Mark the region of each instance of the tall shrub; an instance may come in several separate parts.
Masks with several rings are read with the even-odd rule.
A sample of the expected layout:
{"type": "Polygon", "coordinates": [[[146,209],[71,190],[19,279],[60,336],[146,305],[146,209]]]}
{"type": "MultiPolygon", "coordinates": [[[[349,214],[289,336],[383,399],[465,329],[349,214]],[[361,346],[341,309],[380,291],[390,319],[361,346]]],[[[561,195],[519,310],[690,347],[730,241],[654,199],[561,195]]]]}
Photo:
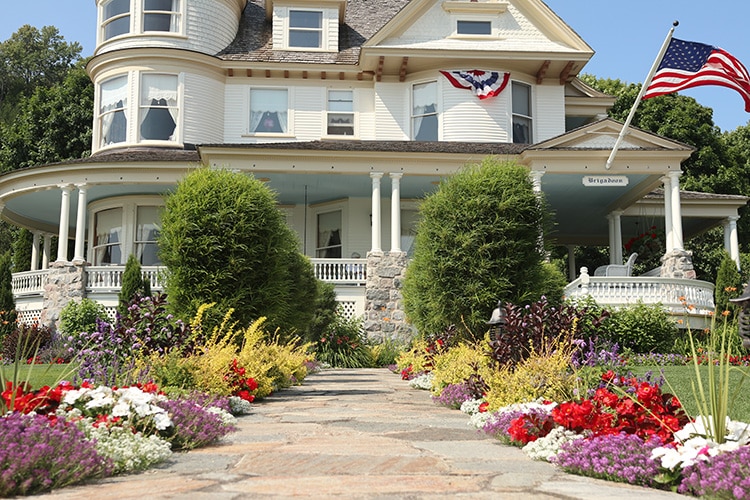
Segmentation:
{"type": "Polygon", "coordinates": [[[299,254],[296,236],[286,224],[284,217],[277,207],[275,196],[262,182],[242,174],[205,167],[194,170],[179,183],[175,192],[167,197],[159,243],[161,261],[168,269],[166,288],[170,303],[180,317],[193,317],[199,306],[205,303],[216,303],[215,310],[225,312],[232,307],[235,311],[233,317],[246,326],[261,317],[267,317],[269,327],[303,331],[299,322],[310,321],[316,292],[313,270],[309,260],[299,254]]]}
{"type": "Polygon", "coordinates": [[[499,300],[525,304],[546,294],[560,297],[560,291],[548,289],[549,270],[543,267],[544,257],[539,237],[550,219],[542,198],[534,192],[527,169],[513,162],[503,162],[488,157],[481,164],[468,166],[441,184],[438,191],[428,196],[420,207],[421,221],[417,230],[415,255],[407,270],[403,291],[405,308],[410,321],[423,333],[437,332],[452,324],[466,324],[473,333],[483,331],[492,310],[499,300]]]}
{"type": "Polygon", "coordinates": [[[718,269],[715,281],[715,306],[717,312],[721,312],[734,309],[734,305],[728,299],[739,297],[743,291],[742,279],[735,262],[727,252],[725,252],[718,269]]]}
{"type": "Polygon", "coordinates": [[[15,303],[12,288],[12,263],[10,250],[0,255],[0,341],[14,329],[17,316],[15,308],[15,303]]]}
{"type": "Polygon", "coordinates": [[[31,270],[31,264],[33,240],[33,235],[29,230],[24,228],[19,230],[16,238],[13,243],[13,268],[15,272],[21,272],[31,270]]]}
{"type": "Polygon", "coordinates": [[[124,316],[129,303],[137,296],[145,297],[151,295],[150,283],[142,277],[141,265],[135,254],[130,254],[127,261],[123,275],[121,289],[118,295],[118,311],[124,316]]]}

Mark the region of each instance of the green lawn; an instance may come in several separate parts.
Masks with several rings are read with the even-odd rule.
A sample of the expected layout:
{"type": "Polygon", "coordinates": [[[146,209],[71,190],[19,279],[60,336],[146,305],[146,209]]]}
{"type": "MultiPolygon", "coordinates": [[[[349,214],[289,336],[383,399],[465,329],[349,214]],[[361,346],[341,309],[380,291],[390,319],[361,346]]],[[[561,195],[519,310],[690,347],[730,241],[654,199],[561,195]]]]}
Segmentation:
{"type": "MultiPolygon", "coordinates": [[[[25,365],[18,366],[18,379],[22,381],[27,379],[33,388],[37,389],[46,385],[52,386],[63,380],[71,380],[77,371],[75,366],[68,364],[43,364],[25,365]]],[[[2,375],[2,379],[7,381],[13,378],[14,369],[13,365],[0,366],[0,371],[2,375]]]]}
{"type": "MultiPolygon", "coordinates": [[[[671,386],[675,394],[680,400],[690,416],[695,416],[698,408],[696,404],[692,389],[692,382],[695,378],[695,370],[692,364],[685,366],[645,366],[627,367],[635,374],[644,374],[650,370],[656,378],[661,373],[667,381],[661,389],[665,392],[672,392],[669,388],[671,386]]],[[[731,419],[737,421],[750,422],[750,367],[732,367],[730,373],[730,404],[729,415],[731,419]],[[739,391],[732,404],[733,395],[739,386],[739,391]],[[745,375],[749,375],[747,379],[743,381],[745,375]]],[[[704,390],[708,392],[708,366],[700,366],[704,390]]],[[[718,367],[716,367],[716,375],[718,378],[718,367]]]]}

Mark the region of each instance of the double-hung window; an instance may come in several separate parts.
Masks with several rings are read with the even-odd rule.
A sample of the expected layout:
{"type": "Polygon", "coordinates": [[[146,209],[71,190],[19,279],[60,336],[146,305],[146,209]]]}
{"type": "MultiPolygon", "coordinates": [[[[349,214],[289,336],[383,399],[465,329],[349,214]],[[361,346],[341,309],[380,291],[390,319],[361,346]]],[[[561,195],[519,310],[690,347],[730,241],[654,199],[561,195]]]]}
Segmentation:
{"type": "Polygon", "coordinates": [[[438,141],[438,135],[437,94],[437,81],[415,84],[412,88],[412,111],[411,115],[412,129],[412,139],[418,141],[438,141]]]}
{"type": "Polygon", "coordinates": [[[162,207],[152,206],[138,206],[137,211],[136,232],[134,242],[136,255],[141,265],[148,266],[155,265],[159,265],[161,262],[158,256],[158,251],[157,242],[160,232],[160,218],[162,207]]]}
{"type": "Polygon", "coordinates": [[[117,143],[126,142],[127,138],[128,114],[128,76],[121,76],[104,81],[100,87],[98,126],[100,139],[100,146],[102,147],[117,143]]]}
{"type": "Polygon", "coordinates": [[[114,264],[124,264],[122,248],[123,238],[123,208],[112,208],[95,213],[95,228],[94,259],[95,265],[114,264]]]}
{"type": "Polygon", "coordinates": [[[354,135],[353,90],[328,90],[327,135],[343,135],[350,136],[354,135]]]}
{"type": "Polygon", "coordinates": [[[131,28],[131,18],[130,14],[131,0],[110,0],[103,4],[102,34],[105,41],[117,36],[129,33],[131,28]]]}
{"type": "Polygon", "coordinates": [[[317,227],[316,258],[342,258],[342,212],[338,210],[330,212],[317,214],[317,227]]]}
{"type": "Polygon", "coordinates": [[[512,111],[513,143],[531,144],[533,140],[532,133],[532,124],[531,88],[529,85],[517,82],[512,82],[511,90],[512,92],[512,111]]]}
{"type": "Polygon", "coordinates": [[[250,120],[249,133],[288,133],[288,93],[287,89],[257,89],[253,88],[250,93],[250,120]]]}
{"type": "Polygon", "coordinates": [[[323,34],[323,16],[322,11],[300,10],[289,10],[289,19],[288,46],[292,48],[322,48],[323,34]]]}
{"type": "Polygon", "coordinates": [[[153,74],[147,73],[141,76],[140,101],[140,120],[139,131],[141,140],[177,141],[176,133],[178,118],[178,77],[174,75],[153,74]]]}
{"type": "Polygon", "coordinates": [[[146,32],[158,31],[163,32],[180,32],[180,0],[143,0],[143,31],[146,32]]]}

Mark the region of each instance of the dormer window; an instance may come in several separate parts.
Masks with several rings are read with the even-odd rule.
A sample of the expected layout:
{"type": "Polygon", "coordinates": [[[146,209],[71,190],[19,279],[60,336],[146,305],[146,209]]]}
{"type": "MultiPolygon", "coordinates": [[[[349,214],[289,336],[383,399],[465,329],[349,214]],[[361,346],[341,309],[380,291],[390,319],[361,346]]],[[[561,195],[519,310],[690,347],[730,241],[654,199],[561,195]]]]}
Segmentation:
{"type": "Polygon", "coordinates": [[[104,41],[117,36],[130,33],[130,0],[111,0],[103,5],[103,17],[102,28],[104,41]]]}
{"type": "Polygon", "coordinates": [[[322,37],[323,15],[322,11],[296,10],[289,10],[289,40],[288,45],[292,48],[322,48],[322,37]]]}
{"type": "Polygon", "coordinates": [[[491,21],[479,21],[457,20],[457,29],[456,31],[458,35],[492,35],[492,25],[491,21]]]}

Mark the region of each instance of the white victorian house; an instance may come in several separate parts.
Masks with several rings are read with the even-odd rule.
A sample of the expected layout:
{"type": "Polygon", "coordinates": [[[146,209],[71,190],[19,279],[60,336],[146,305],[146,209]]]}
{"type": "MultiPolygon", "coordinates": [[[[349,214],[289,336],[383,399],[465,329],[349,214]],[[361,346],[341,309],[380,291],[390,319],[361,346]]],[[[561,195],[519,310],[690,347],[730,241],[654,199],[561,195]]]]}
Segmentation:
{"type": "Polygon", "coordinates": [[[189,170],[204,164],[250,174],[269,184],[320,278],[337,284],[338,298],[349,314],[365,314],[368,331],[383,336],[407,328],[400,300],[400,282],[411,250],[419,200],[466,164],[490,155],[527,165],[536,189],[543,193],[557,216],[554,237],[560,245],[609,245],[612,265],[624,263],[623,242],[634,235],[639,220],[650,219],[667,233],[664,266],[649,276],[579,276],[571,258],[569,296],[588,292],[607,305],[643,299],[679,308],[683,295],[703,313],[713,307],[712,284],[695,280],[684,240],[713,226],[725,224],[726,248],[740,264],[735,221],[747,198],[680,193],[680,163],[692,153],[689,146],[635,129],[627,135],[610,170],[604,166],[622,125],[605,117],[615,99],[591,89],[576,78],[595,52],[540,0],[95,0],[98,18],[96,50],[87,68],[96,88],[92,153],[90,158],[18,170],[0,176],[0,215],[8,222],[32,230],[34,243],[31,271],[13,275],[14,294],[22,320],[53,324],[66,300],[87,295],[113,308],[127,256],[136,253],[155,290],[161,287],[156,243],[164,197],[189,170]],[[50,256],[52,236],[69,243],[50,256]]]}

